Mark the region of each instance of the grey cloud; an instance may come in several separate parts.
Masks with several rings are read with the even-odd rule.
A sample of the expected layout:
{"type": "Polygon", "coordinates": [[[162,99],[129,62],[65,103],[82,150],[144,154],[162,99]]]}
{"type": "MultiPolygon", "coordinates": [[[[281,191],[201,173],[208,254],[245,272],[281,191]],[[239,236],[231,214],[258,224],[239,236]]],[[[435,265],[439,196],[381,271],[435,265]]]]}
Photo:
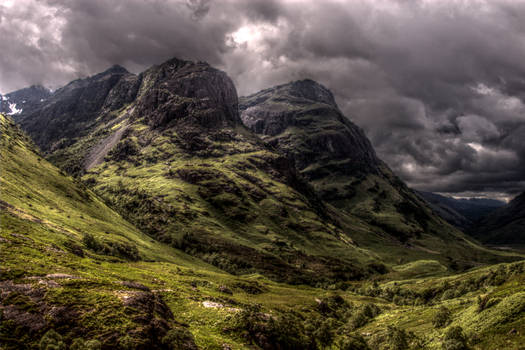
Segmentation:
{"type": "Polygon", "coordinates": [[[458,1],[454,0],[417,1],[389,0],[370,1],[212,0],[76,0],[17,0],[12,7],[0,5],[0,43],[3,49],[0,58],[0,91],[4,92],[35,83],[58,85],[80,76],[98,72],[117,62],[136,72],[173,56],[195,60],[204,60],[227,71],[235,81],[241,95],[294,79],[312,78],[332,89],[341,108],[349,118],[364,129],[380,155],[409,185],[419,189],[451,193],[492,193],[512,195],[524,189],[525,171],[525,89],[525,3],[505,0],[458,1]]]}

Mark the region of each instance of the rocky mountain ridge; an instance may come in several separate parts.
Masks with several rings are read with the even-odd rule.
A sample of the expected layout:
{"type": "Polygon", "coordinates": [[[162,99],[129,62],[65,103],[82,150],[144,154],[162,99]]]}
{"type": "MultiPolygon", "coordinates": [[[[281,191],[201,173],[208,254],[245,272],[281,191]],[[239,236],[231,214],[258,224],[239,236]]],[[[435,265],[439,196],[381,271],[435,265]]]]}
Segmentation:
{"type": "Polygon", "coordinates": [[[16,116],[23,113],[27,115],[44,103],[46,99],[50,97],[53,93],[50,90],[38,85],[27,87],[4,95],[0,95],[0,113],[16,116]]]}
{"type": "Polygon", "coordinates": [[[310,80],[265,90],[260,102],[252,100],[257,118],[275,118],[277,127],[260,128],[277,131],[272,136],[254,133],[242,124],[234,85],[225,74],[205,64],[173,59],[134,76],[118,66],[95,76],[69,83],[29,116],[22,113],[15,118],[42,146],[41,153],[11,119],[1,115],[0,288],[0,347],[62,349],[306,349],[420,349],[422,344],[431,348],[470,343],[483,348],[516,347],[523,343],[525,266],[522,262],[503,264],[523,258],[515,253],[490,250],[482,247],[443,221],[378,159],[365,136],[339,112],[331,93],[310,80]],[[347,136],[355,147],[351,152],[337,145],[347,136]],[[300,152],[311,154],[311,159],[301,158],[300,152]]]}

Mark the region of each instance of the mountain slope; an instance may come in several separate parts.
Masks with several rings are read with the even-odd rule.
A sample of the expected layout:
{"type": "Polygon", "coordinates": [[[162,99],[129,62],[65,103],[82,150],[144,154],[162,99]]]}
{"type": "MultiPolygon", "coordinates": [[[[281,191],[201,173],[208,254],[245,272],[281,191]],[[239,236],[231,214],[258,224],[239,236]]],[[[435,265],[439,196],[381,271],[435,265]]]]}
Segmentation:
{"type": "Polygon", "coordinates": [[[2,195],[0,203],[0,286],[0,311],[3,315],[0,321],[0,344],[7,349],[30,348],[31,342],[51,328],[69,330],[69,337],[92,337],[96,334],[109,347],[117,345],[128,333],[134,335],[129,340],[131,344],[136,340],[152,348],[166,348],[153,342],[170,332],[179,328],[163,299],[143,290],[142,301],[130,299],[128,305],[135,308],[126,313],[118,294],[126,295],[127,290],[140,289],[140,285],[132,283],[129,278],[136,274],[134,264],[176,264],[181,267],[213,268],[172,248],[153,241],[105,205],[101,199],[42,158],[30,141],[8,118],[0,114],[1,153],[0,166],[0,191],[2,195]],[[149,303],[157,309],[154,314],[144,302],[149,303]],[[118,271],[125,267],[129,270],[124,273],[118,271]]]}
{"type": "MultiPolygon", "coordinates": [[[[300,174],[305,177],[325,201],[352,217],[346,221],[362,220],[370,227],[368,235],[357,234],[352,236],[357,242],[377,252],[381,252],[381,247],[389,237],[401,242],[406,255],[406,248],[424,251],[428,254],[448,254],[448,259],[455,259],[467,252],[472,255],[467,259],[474,261],[480,259],[483,252],[467,243],[464,235],[435,215],[425,202],[402,182],[377,156],[362,130],[348,120],[338,108],[330,91],[312,80],[302,80],[274,87],[241,99],[242,119],[246,126],[260,135],[263,140],[280,151],[293,161],[300,174]]],[[[394,254],[390,246],[385,255],[394,254]]]]}
{"type": "Polygon", "coordinates": [[[469,231],[473,236],[486,243],[494,245],[512,245],[521,247],[525,246],[525,193],[522,193],[511,201],[505,206],[492,212],[474,225],[469,231]]]}
{"type": "Polygon", "coordinates": [[[420,191],[419,194],[446,220],[450,223],[463,229],[467,228],[477,221],[499,208],[505,205],[505,203],[499,200],[479,198],[465,198],[457,199],[440,195],[433,193],[420,191]]]}
{"type": "Polygon", "coordinates": [[[459,228],[464,229],[472,225],[472,221],[461,214],[450,206],[451,202],[453,199],[429,192],[418,191],[418,193],[430,206],[437,214],[449,223],[459,228]]]}

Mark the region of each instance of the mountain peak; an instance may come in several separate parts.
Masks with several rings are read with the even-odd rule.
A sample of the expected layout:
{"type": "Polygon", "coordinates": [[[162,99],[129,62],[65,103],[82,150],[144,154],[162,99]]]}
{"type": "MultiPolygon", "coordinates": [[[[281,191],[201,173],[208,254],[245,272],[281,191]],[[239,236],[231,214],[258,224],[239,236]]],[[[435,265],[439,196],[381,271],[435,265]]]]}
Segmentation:
{"type": "Polygon", "coordinates": [[[291,82],[264,90],[250,96],[242,98],[240,106],[242,120],[246,126],[270,143],[280,147],[287,156],[293,159],[297,167],[308,180],[319,176],[320,163],[331,168],[332,174],[336,171],[346,175],[354,175],[361,172],[372,173],[377,173],[382,164],[362,130],[345,117],[337,107],[332,93],[324,86],[310,79],[291,82]]]}
{"type": "Polygon", "coordinates": [[[170,125],[181,124],[197,126],[208,128],[214,128],[227,125],[231,126],[242,124],[239,116],[237,92],[233,83],[226,73],[214,68],[203,62],[193,62],[173,58],[161,64],[153,67],[142,74],[142,80],[149,83],[142,85],[137,102],[136,114],[145,118],[152,127],[164,127],[170,125]]]}
{"type": "Polygon", "coordinates": [[[241,98],[241,105],[245,108],[249,108],[251,103],[259,104],[264,102],[271,101],[275,99],[279,100],[286,99],[301,105],[317,103],[322,103],[338,109],[338,107],[331,91],[321,84],[311,79],[305,79],[301,80],[298,80],[279,85],[263,90],[251,95],[241,98]]]}
{"type": "Polygon", "coordinates": [[[109,68],[102,73],[100,74],[124,74],[129,73],[129,71],[121,65],[115,64],[109,68]]]}
{"type": "Polygon", "coordinates": [[[285,85],[290,89],[290,94],[294,96],[317,102],[325,103],[334,106],[336,106],[335,100],[331,91],[321,84],[313,80],[309,79],[300,80],[291,82],[285,85]]]}

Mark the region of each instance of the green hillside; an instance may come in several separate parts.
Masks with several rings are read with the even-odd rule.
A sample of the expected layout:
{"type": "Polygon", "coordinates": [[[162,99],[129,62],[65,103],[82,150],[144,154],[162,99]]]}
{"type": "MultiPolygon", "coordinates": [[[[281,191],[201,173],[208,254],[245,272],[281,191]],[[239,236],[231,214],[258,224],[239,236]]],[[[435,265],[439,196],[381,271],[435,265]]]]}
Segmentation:
{"type": "Polygon", "coordinates": [[[257,274],[236,277],[218,270],[168,246],[151,240],[110,209],[91,192],[47,162],[8,118],[1,116],[1,186],[0,285],[0,345],[5,349],[57,348],[94,349],[296,349],[300,348],[369,349],[441,349],[444,344],[466,341],[472,349],[517,348],[525,341],[525,282],[525,267],[523,263],[508,264],[474,270],[460,275],[398,281],[423,271],[444,274],[438,262],[422,261],[395,267],[393,272],[376,281],[344,282],[323,289],[274,283],[257,274]],[[451,332],[456,325],[462,326],[462,332],[451,332]]]}
{"type": "Polygon", "coordinates": [[[242,121],[234,84],[226,74],[205,64],[173,59],[135,76],[118,65],[92,77],[73,81],[15,118],[30,138],[8,117],[1,116],[0,186],[0,349],[9,349],[374,349],[474,349],[519,348],[525,339],[525,267],[522,254],[488,250],[442,220],[379,159],[363,133],[340,113],[330,92],[311,80],[269,89],[241,101],[242,121]]]}

